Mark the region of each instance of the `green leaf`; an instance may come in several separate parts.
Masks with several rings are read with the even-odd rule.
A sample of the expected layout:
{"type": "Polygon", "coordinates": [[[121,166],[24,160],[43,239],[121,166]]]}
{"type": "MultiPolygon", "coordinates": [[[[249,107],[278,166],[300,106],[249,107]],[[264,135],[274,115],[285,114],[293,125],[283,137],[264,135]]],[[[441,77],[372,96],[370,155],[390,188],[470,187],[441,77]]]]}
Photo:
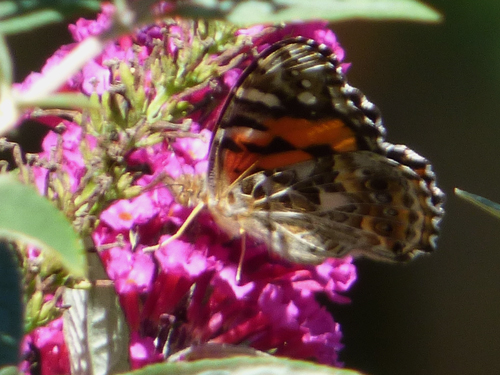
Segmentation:
{"type": "Polygon", "coordinates": [[[13,101],[12,88],[13,70],[12,61],[4,36],[0,34],[0,136],[13,128],[18,121],[19,116],[19,112],[14,100],[13,101]]]}
{"type": "Polygon", "coordinates": [[[272,357],[255,357],[242,356],[233,358],[217,359],[208,359],[189,362],[185,362],[165,363],[148,366],[133,372],[126,373],[126,375],[194,375],[198,374],[209,375],[219,375],[223,374],[240,375],[265,375],[269,374],[278,375],[318,375],[322,374],[329,375],[361,375],[357,371],[314,364],[309,362],[272,357]]]}
{"type": "Polygon", "coordinates": [[[13,34],[31,30],[49,24],[62,22],[77,17],[87,15],[91,12],[97,12],[100,8],[100,1],[98,0],[3,0],[0,4],[0,33],[7,34],[13,34]]]}
{"type": "Polygon", "coordinates": [[[21,375],[21,372],[14,366],[7,366],[9,367],[4,367],[0,369],[0,375],[21,375]]]}
{"type": "Polygon", "coordinates": [[[6,174],[0,176],[0,237],[13,241],[20,241],[31,244],[45,251],[47,256],[55,258],[54,261],[60,261],[62,266],[66,268],[74,277],[84,277],[86,268],[82,243],[67,218],[48,201],[37,193],[34,189],[21,183],[11,176],[6,174]]]}
{"type": "Polygon", "coordinates": [[[64,93],[62,94],[52,94],[39,99],[35,100],[26,99],[22,94],[17,96],[16,99],[18,105],[26,107],[54,108],[61,109],[68,109],[91,108],[99,108],[96,103],[92,103],[86,95],[78,93],[79,94],[71,93],[64,93]]]}
{"type": "Polygon", "coordinates": [[[5,242],[0,242],[0,273],[2,276],[0,279],[0,366],[11,365],[17,365],[20,360],[19,356],[21,343],[23,336],[23,300],[21,286],[21,279],[17,263],[14,259],[12,251],[5,242]]]}
{"type": "Polygon", "coordinates": [[[442,17],[436,10],[416,0],[261,0],[235,0],[222,2],[215,0],[194,0],[180,4],[176,9],[176,13],[189,17],[204,18],[221,18],[239,25],[248,25],[262,23],[273,23],[302,20],[323,19],[331,21],[338,21],[350,19],[395,20],[407,20],[425,22],[439,22],[442,17]]]}
{"type": "Polygon", "coordinates": [[[455,194],[459,197],[470,203],[471,203],[498,218],[500,218],[500,205],[492,201],[478,195],[472,194],[457,188],[455,188],[455,194]]]}

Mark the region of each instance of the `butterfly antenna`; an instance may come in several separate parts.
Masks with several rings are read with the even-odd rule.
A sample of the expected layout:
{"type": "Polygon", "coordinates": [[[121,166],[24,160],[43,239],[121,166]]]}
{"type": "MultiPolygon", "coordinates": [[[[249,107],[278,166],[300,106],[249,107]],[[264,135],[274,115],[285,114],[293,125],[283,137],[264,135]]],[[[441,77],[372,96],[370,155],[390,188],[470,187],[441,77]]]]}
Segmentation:
{"type": "Polygon", "coordinates": [[[242,173],[238,176],[236,180],[231,183],[221,195],[222,196],[227,196],[230,190],[232,189],[251,173],[254,169],[258,163],[260,161],[256,161],[242,173]]]}
{"type": "Polygon", "coordinates": [[[199,202],[198,204],[189,215],[188,217],[177,231],[176,233],[166,240],[159,244],[154,246],[150,246],[143,249],[144,252],[149,252],[158,250],[160,247],[165,246],[181,237],[183,235],[187,228],[205,206],[205,202],[199,202]]]}

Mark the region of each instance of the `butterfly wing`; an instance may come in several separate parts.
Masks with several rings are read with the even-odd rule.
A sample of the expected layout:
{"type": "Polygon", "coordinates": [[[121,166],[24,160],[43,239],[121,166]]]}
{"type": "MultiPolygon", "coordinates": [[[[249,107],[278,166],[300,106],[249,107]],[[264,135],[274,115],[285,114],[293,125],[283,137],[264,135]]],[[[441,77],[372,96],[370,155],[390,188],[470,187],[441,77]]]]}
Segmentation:
{"type": "MultiPolygon", "coordinates": [[[[229,190],[234,199],[226,211],[237,217],[242,228],[268,244],[272,251],[287,259],[302,263],[317,263],[328,257],[340,257],[350,253],[388,261],[408,261],[420,252],[428,252],[434,249],[438,232],[437,223],[442,213],[439,207],[429,203],[433,198],[435,186],[426,184],[421,176],[410,168],[378,154],[367,151],[339,154],[297,164],[274,172],[270,175],[265,172],[259,172],[244,178],[229,190]]],[[[421,164],[424,171],[429,165],[421,164]]]]}
{"type": "Polygon", "coordinates": [[[303,38],[297,38],[276,43],[266,50],[245,70],[226,101],[212,142],[209,160],[209,189],[215,198],[214,186],[224,191],[220,180],[221,176],[228,180],[223,183],[230,184],[251,167],[255,170],[268,170],[336,153],[360,150],[382,151],[381,142],[385,133],[378,109],[358,90],[348,85],[343,75],[341,66],[335,55],[325,46],[303,38]]]}
{"type": "Polygon", "coordinates": [[[295,39],[275,44],[261,54],[244,73],[226,103],[211,147],[208,183],[208,205],[219,225],[229,233],[236,235],[242,230],[267,243],[271,251],[291,260],[304,263],[317,263],[325,258],[360,253],[377,259],[394,260],[408,260],[421,251],[429,251],[434,248],[438,224],[442,214],[442,192],[435,186],[434,176],[426,160],[403,146],[395,146],[383,141],[384,131],[377,108],[358,90],[348,85],[334,54],[325,47],[303,39],[295,39]]]}

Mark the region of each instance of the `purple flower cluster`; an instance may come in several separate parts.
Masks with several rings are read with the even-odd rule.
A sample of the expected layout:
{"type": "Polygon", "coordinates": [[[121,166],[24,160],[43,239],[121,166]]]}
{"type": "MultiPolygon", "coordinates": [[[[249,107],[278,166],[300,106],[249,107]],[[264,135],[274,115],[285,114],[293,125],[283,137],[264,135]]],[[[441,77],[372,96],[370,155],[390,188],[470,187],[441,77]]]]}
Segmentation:
{"type": "MultiPolygon", "coordinates": [[[[242,245],[240,240],[230,238],[215,225],[208,212],[201,212],[181,239],[173,241],[153,252],[143,251],[170,237],[186,219],[191,211],[177,202],[168,183],[154,183],[166,174],[171,180],[202,184],[206,173],[208,148],[218,109],[208,116],[189,115],[191,120],[189,132],[200,136],[179,138],[133,149],[125,156],[129,166],[142,166],[146,171],[132,183],[145,189],[132,199],[119,199],[109,203],[100,213],[92,236],[109,276],[113,280],[128,322],[131,334],[130,352],[134,368],[163,360],[164,356],[197,344],[208,343],[243,344],[284,357],[313,360],[324,364],[338,365],[337,355],[342,345],[340,328],[326,309],[317,302],[315,295],[320,292],[336,303],[348,303],[348,298],[342,295],[356,279],[356,272],[350,258],[328,260],[317,266],[292,264],[272,256],[267,249],[248,238],[240,283],[235,282],[242,245]]],[[[172,36],[184,34],[186,29],[177,24],[167,25],[156,24],[109,44],[100,57],[89,62],[62,90],[79,91],[89,95],[94,92],[100,95],[109,90],[115,77],[106,63],[111,60],[140,64],[145,62],[159,41],[163,41],[168,55],[175,56],[180,48],[172,36]]],[[[62,136],[51,132],[44,141],[40,158],[50,160],[57,146],[62,150],[62,169],[68,178],[69,189],[77,192],[83,177],[88,174],[89,160],[79,147],[84,141],[91,150],[99,141],[98,137],[82,131],[81,124],[54,117],[45,117],[40,120],[51,127],[64,122],[66,129],[62,136]]],[[[283,38],[299,35],[315,39],[330,46],[341,59],[344,54],[325,22],[294,24],[269,32],[262,26],[237,31],[237,35],[248,37],[258,51],[283,38]]],[[[43,357],[42,363],[58,364],[42,368],[43,375],[69,372],[67,351],[62,340],[61,320],[31,333],[29,343],[37,347],[43,357]]],[[[108,27],[113,9],[109,5],[95,21],[78,20],[70,29],[76,41],[98,34],[108,27]]],[[[219,92],[227,93],[251,58],[246,58],[237,66],[227,70],[221,78],[219,92]]],[[[191,93],[189,99],[194,103],[215,89],[208,84],[191,93]]],[[[39,189],[45,192],[48,171],[42,168],[34,168],[39,189]]],[[[54,65],[74,47],[65,45],[47,62],[47,66],[54,65]]],[[[40,75],[34,73],[22,84],[28,86],[40,75]]],[[[151,85],[144,91],[153,100],[156,93],[151,85]]],[[[143,77],[146,86],[152,77],[143,77]]]]}

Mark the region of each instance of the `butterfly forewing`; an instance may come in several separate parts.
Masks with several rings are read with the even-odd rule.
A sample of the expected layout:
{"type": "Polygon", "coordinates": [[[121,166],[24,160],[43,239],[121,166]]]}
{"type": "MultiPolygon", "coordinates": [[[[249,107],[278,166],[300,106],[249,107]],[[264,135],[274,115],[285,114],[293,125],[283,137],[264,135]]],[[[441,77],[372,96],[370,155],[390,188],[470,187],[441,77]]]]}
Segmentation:
{"type": "Polygon", "coordinates": [[[343,75],[341,65],[330,50],[313,42],[302,39],[277,43],[264,52],[245,71],[227,101],[218,125],[218,129],[212,143],[209,169],[216,172],[211,176],[212,182],[219,171],[223,171],[232,182],[253,164],[255,170],[268,170],[335,153],[365,149],[381,152],[380,142],[384,133],[378,110],[358,91],[347,84],[343,75]]]}

